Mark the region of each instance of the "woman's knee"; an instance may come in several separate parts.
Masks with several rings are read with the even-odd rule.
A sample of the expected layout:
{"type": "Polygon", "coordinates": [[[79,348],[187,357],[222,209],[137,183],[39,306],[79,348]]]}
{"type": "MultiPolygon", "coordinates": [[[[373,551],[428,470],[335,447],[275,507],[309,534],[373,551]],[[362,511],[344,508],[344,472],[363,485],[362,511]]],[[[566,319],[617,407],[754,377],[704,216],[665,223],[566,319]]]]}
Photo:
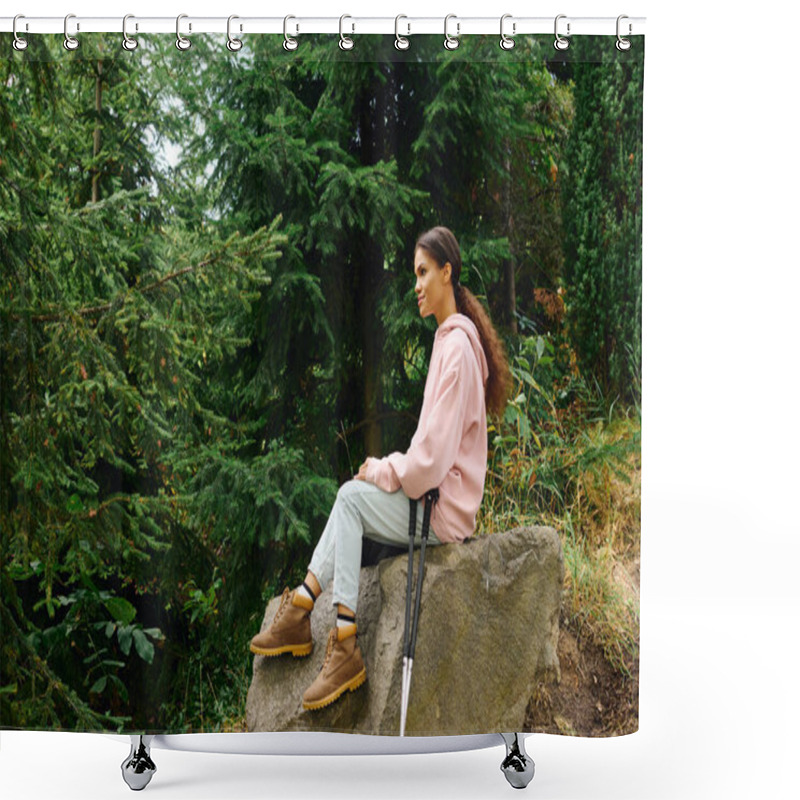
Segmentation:
{"type": "Polygon", "coordinates": [[[366,482],[356,479],[350,479],[341,485],[337,493],[337,500],[345,502],[351,500],[356,496],[363,492],[366,482]]]}

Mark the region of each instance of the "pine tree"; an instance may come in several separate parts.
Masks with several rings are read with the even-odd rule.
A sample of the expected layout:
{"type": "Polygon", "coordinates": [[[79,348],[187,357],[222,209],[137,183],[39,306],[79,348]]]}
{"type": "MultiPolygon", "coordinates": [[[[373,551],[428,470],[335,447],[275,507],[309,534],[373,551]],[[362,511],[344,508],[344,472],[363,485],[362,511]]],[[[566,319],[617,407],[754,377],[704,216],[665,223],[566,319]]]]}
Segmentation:
{"type": "Polygon", "coordinates": [[[0,296],[2,467],[0,486],[3,627],[3,717],[9,724],[96,727],[121,725],[126,714],[144,720],[143,696],[128,689],[143,677],[162,637],[159,609],[169,605],[170,582],[152,584],[152,565],[172,546],[181,527],[181,484],[198,465],[186,466],[186,451],[202,456],[198,443],[219,450],[242,431],[201,396],[203,369],[247,339],[226,313],[232,304],[247,305],[255,289],[271,280],[269,269],[283,240],[275,224],[243,237],[167,226],[163,198],[151,196],[153,169],[143,137],[159,112],[141,86],[147,84],[144,62],[106,58],[103,38],[81,59],[68,60],[41,38],[26,58],[3,61],[0,131],[2,138],[0,244],[3,268],[0,296]]]}
{"type": "Polygon", "coordinates": [[[567,153],[569,168],[565,191],[565,278],[568,286],[567,305],[572,339],[584,372],[596,376],[605,394],[634,400],[641,353],[642,135],[643,52],[641,48],[607,63],[578,62],[574,66],[575,117],[567,153]]]}

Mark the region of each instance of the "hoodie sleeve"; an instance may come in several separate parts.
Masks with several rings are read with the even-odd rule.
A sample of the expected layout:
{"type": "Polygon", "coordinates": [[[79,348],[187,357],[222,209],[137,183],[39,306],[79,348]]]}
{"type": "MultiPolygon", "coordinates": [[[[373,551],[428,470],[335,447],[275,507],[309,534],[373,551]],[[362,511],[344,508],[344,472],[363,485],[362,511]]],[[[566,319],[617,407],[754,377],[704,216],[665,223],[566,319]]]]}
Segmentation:
{"type": "Polygon", "coordinates": [[[440,378],[429,399],[430,407],[428,413],[421,413],[420,424],[406,453],[395,452],[381,459],[368,458],[366,479],[383,489],[392,492],[402,487],[405,493],[412,498],[420,498],[428,489],[439,487],[455,461],[461,440],[464,415],[464,396],[467,381],[464,373],[466,368],[464,350],[461,346],[450,348],[443,354],[440,378]]]}

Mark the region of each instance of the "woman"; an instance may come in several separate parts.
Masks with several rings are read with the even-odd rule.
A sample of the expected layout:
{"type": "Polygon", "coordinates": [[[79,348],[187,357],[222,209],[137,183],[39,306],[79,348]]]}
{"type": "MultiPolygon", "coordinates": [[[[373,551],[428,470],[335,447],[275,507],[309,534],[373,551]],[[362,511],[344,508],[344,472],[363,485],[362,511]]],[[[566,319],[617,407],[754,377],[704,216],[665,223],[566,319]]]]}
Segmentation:
{"type": "MultiPolygon", "coordinates": [[[[250,650],[269,657],[288,652],[296,656],[307,656],[312,650],[310,614],[324,586],[333,581],[333,603],[338,608],[336,628],[330,633],[325,663],[318,677],[303,696],[303,707],[314,711],[333,702],[346,691],[358,688],[366,678],[366,670],[356,639],[356,610],[363,535],[382,543],[401,545],[408,544],[409,498],[421,498],[428,489],[439,488],[440,498],[432,510],[428,544],[461,542],[473,533],[487,468],[487,413],[501,415],[508,395],[510,376],[503,346],[480,302],[460,284],[461,256],[455,236],[446,227],[436,227],[418,237],[415,248],[414,267],[418,307],[421,317],[435,316],[438,323],[418,426],[407,453],[395,452],[383,458],[366,458],[354,479],[341,486],[327,524],[314,553],[304,582],[291,593],[287,587],[272,625],[251,640],[250,650]]],[[[418,500],[417,535],[421,531],[423,504],[418,500]]]]}

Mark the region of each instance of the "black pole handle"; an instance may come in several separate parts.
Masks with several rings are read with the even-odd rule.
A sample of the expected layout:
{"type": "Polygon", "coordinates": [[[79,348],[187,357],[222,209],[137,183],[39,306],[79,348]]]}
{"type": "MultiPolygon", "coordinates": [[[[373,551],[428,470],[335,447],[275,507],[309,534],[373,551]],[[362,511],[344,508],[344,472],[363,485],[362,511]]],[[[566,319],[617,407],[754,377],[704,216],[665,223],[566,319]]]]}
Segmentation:
{"type": "Polygon", "coordinates": [[[439,488],[434,488],[427,491],[424,496],[426,501],[424,509],[422,530],[421,534],[424,540],[428,538],[430,521],[433,506],[439,499],[439,488]]]}

